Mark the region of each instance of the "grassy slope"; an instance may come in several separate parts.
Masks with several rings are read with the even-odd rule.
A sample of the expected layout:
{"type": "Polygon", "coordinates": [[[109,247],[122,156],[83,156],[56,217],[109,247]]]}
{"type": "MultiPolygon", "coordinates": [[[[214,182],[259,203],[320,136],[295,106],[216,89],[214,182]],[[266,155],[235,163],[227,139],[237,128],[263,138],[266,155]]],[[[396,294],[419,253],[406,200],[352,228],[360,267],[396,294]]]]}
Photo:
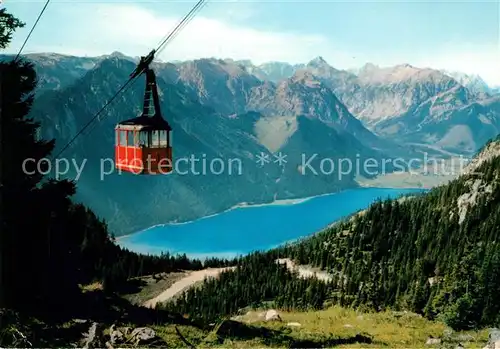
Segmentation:
{"type": "MultiPolygon", "coordinates": [[[[267,347],[277,348],[304,347],[375,348],[385,347],[390,348],[407,348],[438,347],[425,345],[428,337],[441,338],[445,347],[454,348],[460,343],[467,348],[483,348],[489,335],[487,330],[480,331],[458,332],[450,336],[445,334],[449,331],[444,323],[429,321],[416,314],[397,312],[364,313],[359,311],[334,306],[325,310],[305,312],[279,312],[283,322],[264,322],[262,316],[264,310],[249,311],[244,315],[233,317],[238,323],[230,323],[228,328],[209,331],[187,325],[177,326],[181,332],[190,342],[198,347],[217,348],[236,348],[267,347]],[[289,326],[288,323],[299,323],[301,326],[289,326]]],[[[138,293],[124,297],[136,303],[141,303],[155,295],[175,280],[182,276],[182,274],[169,275],[157,283],[150,278],[144,278],[146,282],[138,293]]],[[[166,342],[175,347],[187,347],[176,332],[175,325],[157,325],[153,328],[166,342]]]]}
{"type": "MultiPolygon", "coordinates": [[[[445,325],[441,323],[429,321],[415,314],[386,312],[376,313],[363,313],[338,307],[332,307],[323,311],[299,312],[279,312],[283,322],[263,322],[258,311],[251,311],[244,315],[237,318],[239,323],[245,324],[237,328],[234,335],[229,335],[228,330],[220,331],[218,339],[214,329],[211,334],[192,327],[183,326],[179,327],[184,336],[192,343],[198,347],[225,348],[234,348],[271,347],[275,348],[306,347],[372,348],[408,348],[439,347],[425,344],[430,335],[435,338],[442,338],[443,347],[455,348],[460,342],[467,348],[484,348],[488,335],[487,330],[476,332],[470,331],[446,335],[447,329],[445,325]],[[300,327],[286,325],[292,322],[301,323],[300,327]],[[371,344],[364,340],[370,338],[371,344]]],[[[185,346],[179,338],[172,326],[158,326],[154,329],[168,342],[176,346],[185,346]]]]}
{"type": "MultiPolygon", "coordinates": [[[[159,337],[171,347],[188,347],[176,331],[176,326],[187,341],[199,348],[312,348],[327,347],[350,348],[456,348],[459,342],[467,348],[484,348],[488,338],[488,330],[451,333],[443,323],[429,321],[416,314],[397,312],[364,313],[359,311],[333,306],[321,311],[297,312],[279,312],[283,321],[271,322],[262,321],[265,310],[252,310],[209,328],[198,326],[182,316],[168,317],[159,316],[156,320],[150,310],[135,308],[126,301],[116,299],[109,307],[108,313],[104,309],[99,319],[93,316],[93,320],[101,323],[108,329],[111,325],[136,327],[147,326],[153,328],[159,337]],[[442,345],[425,345],[430,336],[442,339],[442,345]],[[288,323],[299,323],[301,326],[292,326],[288,323]]],[[[41,322],[37,320],[1,321],[8,320],[4,316],[0,316],[2,330],[0,330],[0,343],[11,343],[12,334],[19,339],[12,346],[25,347],[24,343],[20,342],[16,329],[26,335],[34,347],[47,346],[67,347],[78,342],[87,331],[90,323],[82,324],[70,319],[58,324],[41,322]]],[[[85,295],[100,294],[99,288],[92,285],[85,289],[85,295]]],[[[103,304],[94,301],[85,308],[103,308],[103,304]]]]}

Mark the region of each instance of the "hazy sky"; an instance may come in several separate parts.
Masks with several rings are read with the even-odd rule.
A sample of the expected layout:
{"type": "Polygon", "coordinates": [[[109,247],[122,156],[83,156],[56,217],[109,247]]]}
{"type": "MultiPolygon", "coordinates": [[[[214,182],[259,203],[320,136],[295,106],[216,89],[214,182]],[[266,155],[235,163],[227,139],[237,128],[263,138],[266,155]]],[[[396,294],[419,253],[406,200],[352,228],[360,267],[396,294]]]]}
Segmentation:
{"type": "MultiPolygon", "coordinates": [[[[491,85],[500,85],[500,0],[481,1],[376,1],[276,1],[208,0],[207,4],[192,22],[168,45],[160,56],[161,60],[178,60],[211,57],[249,59],[256,63],[267,61],[286,61],[292,63],[304,63],[317,56],[322,56],[335,68],[355,68],[369,62],[384,66],[406,63],[421,67],[440,68],[478,74],[491,85]]],[[[92,56],[119,51],[132,56],[146,55],[197,2],[191,0],[107,1],[52,0],[23,52],[53,52],[92,56]]],[[[28,25],[17,32],[9,51],[14,53],[19,48],[46,0],[3,0],[4,6],[28,25]]]]}

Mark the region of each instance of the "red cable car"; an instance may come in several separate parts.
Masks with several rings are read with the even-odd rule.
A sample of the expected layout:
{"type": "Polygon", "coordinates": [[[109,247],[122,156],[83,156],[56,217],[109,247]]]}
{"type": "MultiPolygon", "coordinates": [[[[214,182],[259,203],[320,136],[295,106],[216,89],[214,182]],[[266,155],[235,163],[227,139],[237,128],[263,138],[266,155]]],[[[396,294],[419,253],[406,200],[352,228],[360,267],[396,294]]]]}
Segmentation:
{"type": "Polygon", "coordinates": [[[147,57],[142,57],[140,63],[131,77],[135,77],[144,72],[146,76],[146,87],[144,97],[143,112],[141,116],[118,123],[115,128],[116,137],[115,154],[115,167],[120,171],[125,171],[137,174],[167,174],[173,171],[172,159],[171,134],[172,129],[168,122],[162,117],[160,107],[155,74],[153,70],[149,68],[149,64],[152,60],[154,52],[147,57]]]}

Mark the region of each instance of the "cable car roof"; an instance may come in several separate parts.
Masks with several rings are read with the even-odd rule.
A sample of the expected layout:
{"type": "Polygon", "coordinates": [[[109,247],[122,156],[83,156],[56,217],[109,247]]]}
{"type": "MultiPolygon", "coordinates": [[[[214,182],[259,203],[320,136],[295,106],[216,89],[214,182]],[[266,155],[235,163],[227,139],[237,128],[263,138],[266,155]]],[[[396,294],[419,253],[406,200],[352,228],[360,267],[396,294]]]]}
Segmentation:
{"type": "Polygon", "coordinates": [[[117,124],[116,129],[130,130],[145,131],[153,131],[157,130],[162,131],[166,130],[167,131],[171,131],[172,129],[169,123],[164,119],[160,117],[150,117],[142,115],[142,116],[123,121],[117,124]]]}

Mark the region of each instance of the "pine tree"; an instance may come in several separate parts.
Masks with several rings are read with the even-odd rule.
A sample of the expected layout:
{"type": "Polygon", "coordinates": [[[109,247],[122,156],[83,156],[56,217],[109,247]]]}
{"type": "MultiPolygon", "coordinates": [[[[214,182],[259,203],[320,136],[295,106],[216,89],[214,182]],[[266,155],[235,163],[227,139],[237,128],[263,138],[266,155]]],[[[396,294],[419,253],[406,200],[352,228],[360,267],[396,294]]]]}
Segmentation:
{"type": "MultiPolygon", "coordinates": [[[[2,163],[1,193],[2,201],[1,213],[3,226],[1,234],[2,262],[2,305],[14,307],[20,306],[27,307],[33,302],[44,302],[49,299],[58,301],[54,293],[70,291],[73,278],[72,258],[68,255],[76,248],[67,237],[68,232],[65,225],[71,203],[69,198],[75,191],[74,185],[66,181],[57,181],[46,179],[42,173],[47,169],[47,162],[39,162],[44,158],[48,158],[54,146],[54,141],[39,141],[36,137],[39,124],[27,117],[34,99],[33,92],[36,86],[36,74],[31,63],[20,59],[15,61],[0,62],[2,145],[1,159],[2,163]],[[34,165],[38,163],[43,164],[38,168],[34,165]],[[34,288],[38,292],[33,295],[34,288]]],[[[0,47],[7,47],[14,30],[23,24],[3,9],[0,13],[0,47]]]]}
{"type": "Polygon", "coordinates": [[[0,49],[5,49],[10,43],[12,38],[12,34],[19,28],[24,28],[25,24],[11,14],[7,12],[5,8],[0,9],[0,49]]]}

